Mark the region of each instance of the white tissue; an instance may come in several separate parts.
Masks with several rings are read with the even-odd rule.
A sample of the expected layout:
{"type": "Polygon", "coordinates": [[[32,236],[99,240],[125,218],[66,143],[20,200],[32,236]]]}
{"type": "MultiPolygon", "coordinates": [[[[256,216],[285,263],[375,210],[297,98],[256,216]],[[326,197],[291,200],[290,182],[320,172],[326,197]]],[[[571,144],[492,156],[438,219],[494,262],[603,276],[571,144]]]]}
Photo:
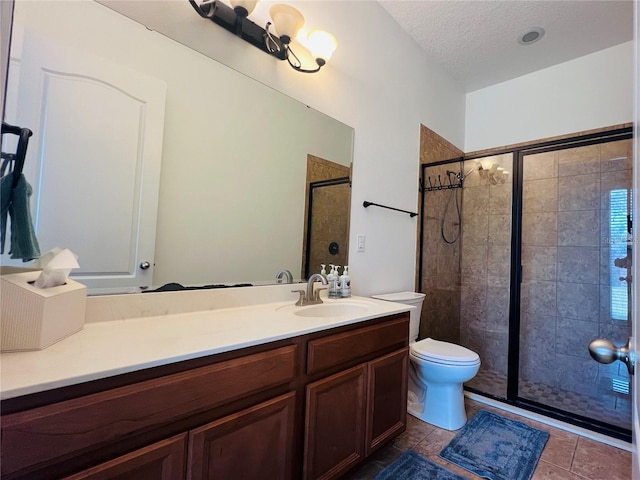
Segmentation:
{"type": "Polygon", "coordinates": [[[34,286],[41,289],[49,288],[65,284],[72,269],[79,268],[76,254],[67,249],[62,249],[55,247],[40,257],[34,264],[37,268],[42,268],[42,272],[35,281],[34,286]]]}

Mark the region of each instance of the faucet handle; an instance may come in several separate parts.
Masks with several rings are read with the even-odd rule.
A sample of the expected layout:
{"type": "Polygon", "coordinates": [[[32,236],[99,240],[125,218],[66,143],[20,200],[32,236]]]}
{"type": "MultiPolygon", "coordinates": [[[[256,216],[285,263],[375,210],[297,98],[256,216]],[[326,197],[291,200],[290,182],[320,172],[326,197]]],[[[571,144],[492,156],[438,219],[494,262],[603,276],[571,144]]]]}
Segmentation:
{"type": "Polygon", "coordinates": [[[314,302],[321,303],[323,303],[321,299],[320,298],[320,291],[325,290],[327,290],[327,287],[318,287],[320,288],[316,288],[314,292],[314,299],[313,297],[314,302]]]}
{"type": "Polygon", "coordinates": [[[305,304],[306,302],[306,294],[305,290],[300,290],[302,289],[298,290],[293,290],[290,292],[295,293],[299,293],[299,298],[297,302],[294,304],[297,306],[301,306],[305,304]]]}

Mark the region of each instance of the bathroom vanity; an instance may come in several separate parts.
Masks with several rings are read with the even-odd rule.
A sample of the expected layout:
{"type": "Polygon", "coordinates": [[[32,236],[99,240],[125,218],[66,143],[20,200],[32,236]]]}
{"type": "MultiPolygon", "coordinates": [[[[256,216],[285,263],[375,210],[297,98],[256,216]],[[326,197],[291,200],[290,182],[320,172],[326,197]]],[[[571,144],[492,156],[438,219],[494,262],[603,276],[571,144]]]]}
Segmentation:
{"type": "Polygon", "coordinates": [[[116,320],[86,325],[83,331],[43,351],[1,355],[3,373],[8,372],[9,385],[3,382],[1,479],[28,478],[117,479],[241,478],[286,479],[337,478],[406,428],[409,307],[357,297],[340,314],[340,306],[328,317],[306,317],[286,302],[187,313],[159,318],[116,320]],[[110,348],[115,368],[95,367],[93,372],[80,365],[70,365],[66,377],[51,373],[49,382],[35,371],[31,383],[11,375],[24,363],[24,375],[41,361],[63,360],[65,348],[75,356],[99,356],[103,348],[110,348]],[[127,350],[136,343],[136,331],[147,331],[148,342],[157,342],[157,348],[137,355],[127,350]],[[121,345],[99,346],[100,338],[109,343],[120,337],[121,345]],[[207,350],[197,346],[198,342],[209,345],[207,350]],[[173,324],[175,338],[167,333],[173,324]],[[157,355],[154,361],[142,357],[157,355]],[[105,372],[122,371],[114,376],[105,372]],[[81,375],[72,372],[85,368],[81,375]],[[157,322],[155,331],[148,328],[157,322]]]}

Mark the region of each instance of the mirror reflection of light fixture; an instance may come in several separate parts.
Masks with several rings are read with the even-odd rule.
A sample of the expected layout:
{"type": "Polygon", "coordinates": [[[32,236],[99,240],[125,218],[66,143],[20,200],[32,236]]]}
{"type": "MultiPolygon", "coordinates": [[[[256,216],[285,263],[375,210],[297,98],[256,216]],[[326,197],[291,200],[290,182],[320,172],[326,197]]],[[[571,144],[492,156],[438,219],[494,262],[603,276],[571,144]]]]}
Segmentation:
{"type": "Polygon", "coordinates": [[[199,5],[193,0],[188,0],[192,6],[201,17],[207,18],[267,53],[281,60],[287,60],[291,67],[300,72],[311,73],[319,71],[330,58],[337,45],[337,41],[331,34],[321,31],[314,31],[309,33],[307,40],[308,47],[317,66],[312,69],[304,69],[299,59],[291,48],[290,44],[304,24],[304,18],[300,12],[293,7],[283,4],[273,5],[270,10],[271,19],[264,28],[247,19],[259,0],[231,0],[232,8],[226,5],[219,0],[206,0],[199,5]],[[274,26],[275,34],[269,30],[270,26],[274,26]]]}
{"type": "Polygon", "coordinates": [[[498,164],[490,160],[484,159],[479,162],[478,169],[479,174],[480,178],[487,179],[493,184],[501,184],[506,182],[509,175],[509,171],[505,170],[503,167],[499,167],[498,164]]]}

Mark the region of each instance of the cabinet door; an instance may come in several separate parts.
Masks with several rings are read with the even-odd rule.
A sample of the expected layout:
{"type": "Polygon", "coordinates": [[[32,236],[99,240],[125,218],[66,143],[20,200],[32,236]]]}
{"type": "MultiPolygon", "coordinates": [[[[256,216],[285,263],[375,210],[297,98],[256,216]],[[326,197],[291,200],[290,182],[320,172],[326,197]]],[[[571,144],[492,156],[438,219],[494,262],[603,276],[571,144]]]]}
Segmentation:
{"type": "Polygon", "coordinates": [[[292,392],[213,422],[189,432],[189,449],[187,465],[187,478],[191,480],[210,479],[237,479],[250,480],[279,479],[286,480],[292,478],[293,460],[292,456],[294,431],[295,393],[292,392]]]}
{"type": "Polygon", "coordinates": [[[304,479],[323,479],[336,478],[364,457],[365,409],[366,382],[367,372],[366,364],[362,364],[308,385],[306,392],[304,475],[304,479]]]}
{"type": "Polygon", "coordinates": [[[185,470],[185,456],[186,434],[181,434],[166,440],[161,441],[112,460],[65,478],[65,480],[126,480],[130,479],[143,480],[175,480],[184,478],[185,470]]]}
{"type": "Polygon", "coordinates": [[[403,349],[374,360],[368,363],[368,383],[366,437],[367,456],[387,440],[394,437],[405,429],[407,412],[408,348],[403,349]]]}

